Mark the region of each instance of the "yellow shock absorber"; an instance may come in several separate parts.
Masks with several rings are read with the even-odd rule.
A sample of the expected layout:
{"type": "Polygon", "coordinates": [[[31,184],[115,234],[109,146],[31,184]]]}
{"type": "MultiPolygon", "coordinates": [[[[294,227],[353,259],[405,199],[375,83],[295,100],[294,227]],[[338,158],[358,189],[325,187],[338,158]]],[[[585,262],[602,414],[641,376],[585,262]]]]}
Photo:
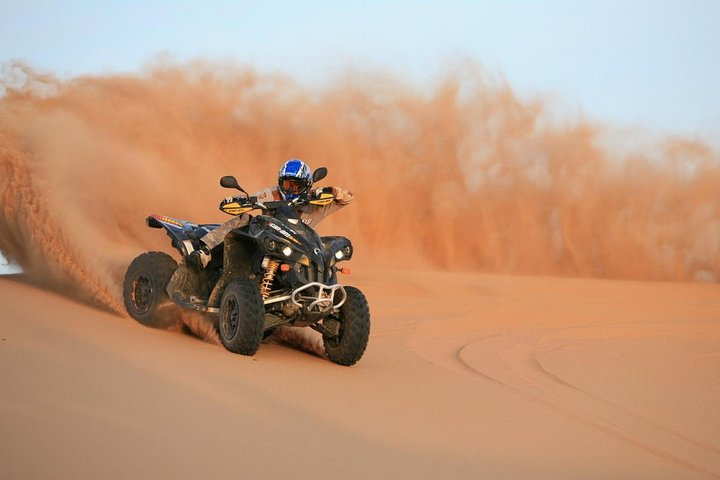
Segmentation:
{"type": "Polygon", "coordinates": [[[276,260],[270,260],[267,265],[261,284],[261,294],[263,299],[267,299],[270,293],[272,284],[276,273],[279,266],[280,262],[276,260]]]}

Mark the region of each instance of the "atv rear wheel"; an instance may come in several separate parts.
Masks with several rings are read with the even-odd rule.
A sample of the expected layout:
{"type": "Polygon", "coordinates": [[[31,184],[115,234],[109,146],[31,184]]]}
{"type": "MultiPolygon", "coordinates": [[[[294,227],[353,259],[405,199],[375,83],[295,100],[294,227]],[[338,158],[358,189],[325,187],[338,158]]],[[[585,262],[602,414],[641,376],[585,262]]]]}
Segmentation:
{"type": "Polygon", "coordinates": [[[227,350],[244,355],[254,355],[262,342],[265,322],[265,316],[263,300],[257,284],[245,278],[238,278],[230,282],[226,287],[221,297],[218,325],[218,329],[222,343],[227,350]]]}
{"type": "Polygon", "coordinates": [[[170,279],[177,267],[176,261],[168,255],[162,252],[147,252],[134,259],[128,268],[124,279],[123,290],[124,304],[129,315],[143,325],[154,328],[167,328],[174,325],[176,321],[172,314],[171,302],[165,290],[170,279]]]}
{"type": "Polygon", "coordinates": [[[354,287],[344,287],[348,298],[340,308],[339,320],[341,324],[339,333],[336,337],[323,336],[323,341],[326,354],[331,361],[338,364],[348,366],[355,364],[362,356],[367,346],[370,329],[370,315],[369,308],[366,298],[360,290],[354,287]]]}

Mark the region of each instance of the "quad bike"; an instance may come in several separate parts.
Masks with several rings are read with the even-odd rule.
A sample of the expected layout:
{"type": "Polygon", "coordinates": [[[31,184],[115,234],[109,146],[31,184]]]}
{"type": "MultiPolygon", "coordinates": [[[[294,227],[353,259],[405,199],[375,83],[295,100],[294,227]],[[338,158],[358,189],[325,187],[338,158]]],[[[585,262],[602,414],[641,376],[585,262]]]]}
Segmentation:
{"type": "MultiPolygon", "coordinates": [[[[233,215],[244,215],[248,221],[228,233],[223,242],[211,251],[211,260],[205,268],[197,269],[176,262],[171,256],[161,252],[145,252],[132,261],[125,275],[123,293],[125,306],[130,316],[146,326],[165,329],[173,322],[172,310],[179,307],[202,313],[211,317],[215,323],[222,343],[230,351],[245,355],[254,355],[265,338],[281,325],[309,327],[321,333],[326,354],[331,361],[343,365],[353,365],[361,358],[367,346],[370,327],[370,316],[367,300],[359,289],[338,284],[337,274],[350,272],[337,266],[339,262],[349,260],[353,254],[352,244],[346,237],[321,237],[301,220],[297,210],[307,205],[326,206],[334,200],[331,189],[324,189],[320,195],[303,195],[292,201],[261,202],[247,194],[231,175],[221,178],[221,187],[239,189],[243,194],[230,203],[221,204],[220,210],[233,215]],[[246,213],[255,210],[261,211],[256,217],[246,213]]],[[[200,238],[221,225],[217,224],[196,224],[166,216],[152,215],[145,220],[150,228],[164,228],[172,243],[184,258],[201,247],[200,238]]],[[[327,175],[327,168],[318,168],[313,175],[313,181],[319,181],[327,175]]]]}

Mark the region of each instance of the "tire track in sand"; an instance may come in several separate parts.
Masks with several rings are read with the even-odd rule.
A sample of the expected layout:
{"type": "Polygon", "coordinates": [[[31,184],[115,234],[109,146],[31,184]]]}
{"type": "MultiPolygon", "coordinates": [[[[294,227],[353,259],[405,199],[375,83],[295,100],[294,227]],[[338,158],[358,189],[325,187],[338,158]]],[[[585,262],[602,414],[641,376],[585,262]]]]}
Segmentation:
{"type": "Polygon", "coordinates": [[[539,402],[562,414],[580,421],[652,454],[713,478],[720,478],[720,450],[717,446],[699,441],[670,427],[666,424],[635,412],[589,392],[548,371],[538,359],[538,347],[552,343],[554,349],[584,341],[598,341],[598,331],[584,339],[581,330],[587,332],[587,328],[548,331],[537,334],[512,333],[485,337],[458,347],[455,353],[456,360],[468,369],[485,380],[489,380],[534,401],[539,402]]]}

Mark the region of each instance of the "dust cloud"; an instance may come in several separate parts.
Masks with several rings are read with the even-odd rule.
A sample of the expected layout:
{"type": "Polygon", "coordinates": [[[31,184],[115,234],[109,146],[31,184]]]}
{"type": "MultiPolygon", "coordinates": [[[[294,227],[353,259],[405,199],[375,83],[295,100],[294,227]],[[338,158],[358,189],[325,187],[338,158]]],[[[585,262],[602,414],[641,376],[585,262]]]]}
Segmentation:
{"type": "Polygon", "coordinates": [[[232,173],[249,192],[274,183],[280,163],[294,156],[330,169],[326,183],[344,186],[355,193],[357,202],[329,218],[320,228],[322,234],[345,234],[355,241],[358,262],[469,271],[679,281],[717,281],[720,263],[720,160],[717,152],[697,141],[681,138],[661,138],[649,152],[619,154],[603,145],[607,127],[581,118],[557,119],[549,100],[519,98],[508,84],[472,64],[446,74],[432,91],[423,91],[400,79],[380,74],[349,73],[320,88],[309,88],[283,76],[262,74],[246,66],[198,61],[181,65],[158,61],[141,73],[80,77],[62,81],[16,62],[4,65],[0,90],[0,251],[23,267],[29,280],[115,311],[121,311],[121,279],[128,262],[143,250],[172,250],[163,232],[146,228],[144,218],[155,212],[206,224],[227,219],[216,207],[229,192],[218,187],[219,177],[232,173]]]}

